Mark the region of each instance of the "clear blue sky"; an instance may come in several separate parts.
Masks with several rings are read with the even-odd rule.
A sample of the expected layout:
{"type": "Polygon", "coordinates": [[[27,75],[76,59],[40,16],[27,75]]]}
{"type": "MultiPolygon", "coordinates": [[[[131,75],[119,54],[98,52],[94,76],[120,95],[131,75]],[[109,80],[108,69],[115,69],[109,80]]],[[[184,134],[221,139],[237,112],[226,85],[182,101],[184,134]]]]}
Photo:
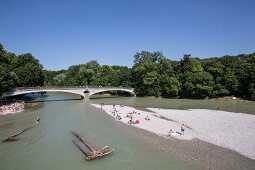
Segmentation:
{"type": "Polygon", "coordinates": [[[152,51],[162,51],[165,56],[172,60],[180,60],[184,54],[192,54],[192,56],[203,58],[227,55],[235,55],[243,53],[247,54],[255,52],[255,0],[67,0],[0,0],[0,41],[4,46],[6,50],[19,54],[28,52],[33,54],[43,64],[44,68],[54,70],[67,69],[70,65],[83,64],[91,60],[97,60],[100,64],[132,66],[134,54],[143,50],[152,51]]]}

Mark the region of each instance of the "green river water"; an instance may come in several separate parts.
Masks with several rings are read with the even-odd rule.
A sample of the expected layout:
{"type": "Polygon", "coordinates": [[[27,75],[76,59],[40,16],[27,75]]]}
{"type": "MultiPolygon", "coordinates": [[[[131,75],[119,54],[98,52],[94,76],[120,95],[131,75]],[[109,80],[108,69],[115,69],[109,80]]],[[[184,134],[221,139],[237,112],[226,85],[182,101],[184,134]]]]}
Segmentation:
{"type": "Polygon", "coordinates": [[[27,104],[26,111],[20,113],[7,115],[0,117],[0,140],[11,134],[14,134],[23,129],[31,126],[31,129],[19,136],[20,140],[15,142],[5,143],[0,143],[0,170],[61,170],[100,169],[108,170],[121,169],[139,170],[160,169],[186,170],[187,169],[201,169],[185,160],[181,160],[171,154],[164,152],[151,144],[146,142],[146,134],[142,131],[117,122],[102,111],[97,109],[91,105],[91,103],[120,104],[129,105],[139,108],[154,107],[177,108],[181,109],[190,108],[210,108],[215,109],[219,107],[224,110],[230,110],[240,112],[254,113],[255,108],[255,104],[251,102],[244,103],[210,102],[202,103],[205,101],[191,100],[160,99],[131,97],[123,98],[124,97],[111,98],[97,98],[89,101],[79,100],[79,96],[62,93],[49,93],[38,100],[40,101],[27,104]],[[92,161],[86,161],[84,156],[72,142],[74,138],[70,132],[71,130],[78,131],[91,143],[98,148],[100,148],[106,145],[115,148],[114,153],[104,158],[92,161]],[[35,120],[38,115],[42,119],[41,123],[37,124],[35,120]],[[145,139],[141,138],[145,134],[145,139]]]}

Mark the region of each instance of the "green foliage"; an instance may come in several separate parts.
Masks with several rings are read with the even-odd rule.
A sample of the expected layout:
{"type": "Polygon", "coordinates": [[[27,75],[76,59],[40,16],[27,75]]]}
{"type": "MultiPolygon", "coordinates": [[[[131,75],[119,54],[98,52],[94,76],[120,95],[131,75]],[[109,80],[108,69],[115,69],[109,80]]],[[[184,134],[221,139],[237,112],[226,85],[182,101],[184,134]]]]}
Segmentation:
{"type": "Polygon", "coordinates": [[[203,98],[204,97],[209,96],[212,94],[213,88],[213,79],[211,75],[207,72],[195,72],[197,73],[190,72],[186,72],[180,75],[182,76],[180,78],[181,82],[181,92],[182,96],[187,97],[203,98]]]}
{"type": "Polygon", "coordinates": [[[0,99],[1,97],[1,96],[7,92],[10,88],[15,87],[18,81],[18,78],[16,74],[9,69],[0,65],[0,99]]]}
{"type": "Polygon", "coordinates": [[[84,64],[72,66],[67,70],[55,71],[43,71],[46,78],[45,85],[68,86],[84,86],[88,85],[93,86],[133,86],[137,95],[144,96],[183,97],[194,98],[215,97],[229,95],[234,95],[249,99],[255,100],[255,54],[245,55],[217,57],[205,59],[192,58],[191,55],[185,55],[181,61],[172,61],[168,59],[160,52],[153,52],[143,51],[134,55],[134,64],[132,68],[117,66],[100,65],[94,60],[84,64]]]}
{"type": "Polygon", "coordinates": [[[199,60],[195,58],[191,58],[191,56],[189,55],[184,55],[184,57],[181,61],[180,64],[181,64],[180,66],[181,72],[189,72],[187,71],[195,73],[196,72],[201,72],[203,71],[203,67],[202,67],[200,62],[199,60]]]}
{"type": "Polygon", "coordinates": [[[236,91],[238,86],[238,82],[235,76],[233,71],[229,68],[226,68],[225,71],[224,75],[219,81],[230,93],[231,94],[235,94],[236,91]]]}
{"type": "Polygon", "coordinates": [[[156,52],[152,53],[143,51],[140,53],[136,53],[135,57],[134,55],[135,60],[135,64],[132,69],[132,82],[134,87],[137,94],[142,96],[146,95],[153,96],[167,96],[165,97],[173,96],[177,96],[179,91],[179,84],[178,80],[175,76],[175,73],[171,64],[171,61],[165,58],[161,52],[156,52]]]}
{"type": "Polygon", "coordinates": [[[4,96],[8,90],[14,87],[21,86],[39,86],[43,85],[44,81],[43,68],[42,66],[37,59],[35,59],[32,55],[28,53],[17,56],[13,53],[8,52],[4,50],[3,46],[0,43],[0,98],[4,96]]]}
{"type": "Polygon", "coordinates": [[[34,63],[28,63],[23,66],[18,67],[15,71],[19,79],[19,83],[18,85],[22,87],[29,87],[42,86],[44,83],[44,77],[42,69],[36,64],[34,63]]]}
{"type": "Polygon", "coordinates": [[[88,86],[86,85],[93,86],[119,86],[130,87],[131,85],[130,79],[131,77],[131,71],[128,67],[116,66],[110,66],[104,65],[100,66],[95,59],[84,64],[71,66],[67,70],[55,71],[44,71],[44,72],[46,79],[46,85],[61,86],[88,86]]]}
{"type": "Polygon", "coordinates": [[[238,81],[237,94],[244,97],[245,98],[255,100],[255,53],[248,55],[242,55],[242,57],[238,59],[239,62],[235,70],[235,73],[237,81],[238,81]]]}
{"type": "Polygon", "coordinates": [[[206,72],[203,68],[201,64],[200,60],[199,60],[195,58],[191,58],[190,55],[184,55],[183,61],[182,59],[180,63],[181,67],[180,79],[181,85],[181,95],[185,97],[190,97],[201,98],[212,95],[214,81],[213,83],[213,78],[210,73],[206,72]]]}
{"type": "Polygon", "coordinates": [[[160,81],[160,85],[162,92],[162,96],[166,97],[170,97],[177,96],[179,93],[180,88],[180,84],[177,78],[172,76],[172,77],[167,74],[162,74],[164,75],[161,75],[160,81]]]}
{"type": "Polygon", "coordinates": [[[160,52],[150,52],[146,51],[138,52],[134,55],[134,64],[131,68],[120,66],[116,66],[100,65],[95,59],[84,64],[70,66],[67,70],[54,71],[44,70],[42,64],[29,53],[24,54],[17,56],[13,53],[5,51],[4,47],[0,44],[0,97],[3,97],[10,88],[20,86],[41,86],[43,85],[50,86],[113,86],[134,87],[136,94],[140,96],[186,97],[190,98],[219,97],[217,96],[233,95],[248,99],[255,100],[255,53],[247,55],[227,56],[210,58],[204,59],[194,58],[189,54],[184,56],[181,61],[172,61],[168,59],[160,52]]]}

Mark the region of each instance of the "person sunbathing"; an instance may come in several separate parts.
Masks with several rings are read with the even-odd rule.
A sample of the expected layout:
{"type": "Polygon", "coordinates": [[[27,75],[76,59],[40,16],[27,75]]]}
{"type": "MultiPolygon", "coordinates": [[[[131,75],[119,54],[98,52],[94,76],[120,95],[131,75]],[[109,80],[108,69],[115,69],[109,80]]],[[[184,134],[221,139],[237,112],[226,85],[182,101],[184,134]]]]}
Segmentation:
{"type": "Polygon", "coordinates": [[[174,133],[172,129],[170,129],[167,136],[170,136],[174,133]]]}
{"type": "Polygon", "coordinates": [[[145,118],[145,120],[150,120],[150,117],[149,119],[148,114],[145,118]]]}

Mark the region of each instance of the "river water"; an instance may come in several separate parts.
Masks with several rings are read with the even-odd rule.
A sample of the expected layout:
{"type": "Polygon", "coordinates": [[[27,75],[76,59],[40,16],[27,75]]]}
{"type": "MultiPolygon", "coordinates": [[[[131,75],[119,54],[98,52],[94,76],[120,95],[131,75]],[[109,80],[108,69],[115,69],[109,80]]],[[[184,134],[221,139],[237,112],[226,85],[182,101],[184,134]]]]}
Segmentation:
{"type": "MultiPolygon", "coordinates": [[[[102,111],[97,109],[90,104],[93,103],[107,103],[111,104],[115,103],[129,105],[141,108],[152,107],[174,107],[170,100],[165,99],[137,98],[130,97],[126,98],[121,97],[117,98],[97,98],[89,101],[79,100],[81,98],[75,95],[62,93],[49,93],[37,99],[33,102],[27,104],[26,111],[20,113],[8,115],[0,117],[0,140],[23,129],[31,126],[31,129],[20,135],[18,142],[0,143],[0,170],[46,170],[59,170],[100,169],[110,170],[119,169],[137,169],[141,170],[158,169],[171,169],[176,170],[197,169],[201,169],[202,166],[193,163],[184,157],[179,157],[166,151],[161,147],[170,146],[155,135],[127,126],[116,121],[102,111]],[[84,160],[84,156],[72,142],[74,138],[69,131],[77,131],[98,149],[106,145],[115,148],[114,153],[101,159],[90,161],[84,160]],[[35,120],[40,115],[41,121],[38,125],[35,120]]],[[[244,102],[240,106],[226,107],[228,109],[233,109],[238,112],[242,105],[245,110],[244,112],[251,113],[255,110],[255,103],[249,103],[247,107],[244,102]]],[[[200,102],[187,100],[185,105],[183,101],[179,101],[181,104],[175,106],[182,109],[189,107],[202,107],[200,102]]],[[[235,156],[235,159],[244,162],[249,165],[247,169],[252,166],[254,162],[241,156],[240,160],[238,154],[230,152],[230,154],[235,156]]],[[[213,108],[219,107],[226,108],[218,102],[218,104],[207,105],[213,108]]],[[[222,149],[216,153],[229,155],[228,151],[222,149]]],[[[199,155],[198,151],[195,155],[199,155]]],[[[178,103],[174,100],[171,101],[178,103]]]]}

